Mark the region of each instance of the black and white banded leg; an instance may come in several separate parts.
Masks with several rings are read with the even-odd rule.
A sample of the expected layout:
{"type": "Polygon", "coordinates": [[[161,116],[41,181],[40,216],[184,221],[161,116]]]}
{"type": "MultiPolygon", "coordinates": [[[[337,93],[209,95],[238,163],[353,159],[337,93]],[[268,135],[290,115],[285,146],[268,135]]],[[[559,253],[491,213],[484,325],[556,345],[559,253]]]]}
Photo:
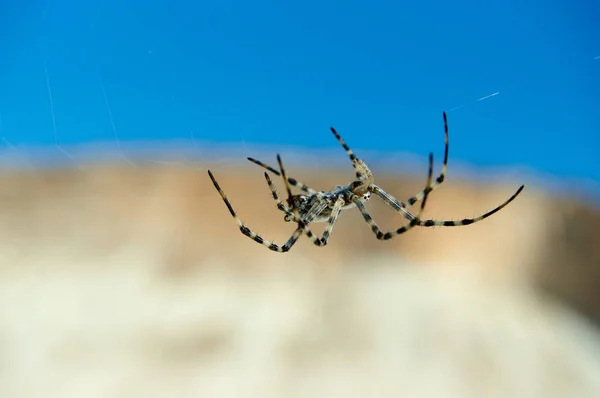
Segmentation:
{"type": "MultiPolygon", "coordinates": [[[[286,181],[293,186],[297,187],[304,192],[311,194],[315,193],[316,191],[305,184],[296,179],[291,177],[287,177],[286,181]]],[[[272,167],[267,165],[260,161],[250,157],[246,158],[252,162],[260,166],[278,176],[282,176],[280,172],[272,167]]]]}
{"type": "Polygon", "coordinates": [[[427,198],[431,190],[425,189],[423,199],[419,213],[409,224],[401,227],[393,231],[383,233],[375,222],[368,213],[362,203],[357,203],[357,206],[360,210],[366,222],[370,225],[371,229],[378,239],[383,240],[388,240],[407,231],[416,226],[423,227],[446,226],[444,227],[469,225],[483,220],[499,211],[515,199],[521,192],[524,188],[523,184],[513,195],[500,205],[489,211],[479,216],[472,218],[467,218],[460,220],[420,220],[420,214],[424,207],[427,198]]]}
{"type": "Polygon", "coordinates": [[[215,187],[221,196],[231,214],[235,220],[240,230],[243,234],[273,251],[280,252],[288,252],[305,230],[300,226],[296,229],[286,243],[280,246],[273,242],[265,239],[247,227],[237,215],[224,192],[220,187],[210,170],[209,169],[208,173],[215,187]]]}
{"type": "Polygon", "coordinates": [[[371,184],[371,190],[394,210],[402,215],[409,220],[413,220],[414,216],[407,210],[417,202],[421,200],[439,186],[445,179],[447,168],[449,149],[449,143],[447,117],[445,112],[443,113],[445,136],[445,143],[444,158],[440,175],[435,180],[432,184],[428,184],[423,190],[407,200],[407,204],[397,199],[375,184],[371,184]]]}
{"type": "Polygon", "coordinates": [[[444,158],[441,173],[431,185],[429,185],[423,190],[407,200],[408,206],[403,207],[411,207],[417,202],[425,197],[429,193],[435,189],[444,182],[447,170],[448,157],[449,151],[449,137],[447,117],[446,112],[443,112],[444,127],[445,135],[445,143],[444,158]]]}
{"type": "MultiPolygon", "coordinates": [[[[356,205],[364,219],[378,239],[383,240],[391,239],[392,237],[406,232],[419,224],[421,215],[425,207],[430,190],[424,189],[425,193],[419,211],[416,216],[415,216],[408,212],[411,218],[409,223],[394,231],[385,233],[382,232],[377,224],[373,219],[363,203],[357,200],[356,205]]],[[[430,152],[429,159],[429,169],[426,187],[430,187],[431,185],[433,170],[433,154],[430,152]]],[[[400,214],[406,217],[406,209],[402,207],[402,211],[396,211],[400,214]]],[[[390,206],[395,210],[397,209],[393,206],[390,206]]],[[[386,200],[385,204],[389,204],[386,200]]]]}
{"type": "Polygon", "coordinates": [[[358,158],[345,142],[337,131],[332,127],[330,127],[331,131],[337,139],[344,149],[348,155],[352,163],[355,170],[356,177],[361,181],[365,183],[365,186],[369,186],[373,184],[374,180],[374,176],[370,170],[362,160],[358,158]]]}
{"type": "MultiPolygon", "coordinates": [[[[299,216],[298,225],[303,227],[308,238],[312,240],[315,245],[320,246],[325,246],[327,243],[337,219],[345,202],[344,197],[340,196],[336,200],[332,208],[323,236],[320,238],[312,233],[312,231],[308,228],[308,224],[327,207],[325,202],[322,196],[306,214],[299,216]]],[[[284,166],[280,155],[278,153],[277,159],[283,181],[288,194],[288,203],[291,207],[293,203],[291,189],[289,185],[284,166]]],[[[267,172],[265,171],[265,175],[269,183],[267,172]]],[[[269,187],[275,188],[270,182],[269,187]]],[[[275,192],[273,192],[274,199],[276,195],[275,192]]],[[[292,209],[297,213],[297,209],[292,209]]]]}
{"type": "MultiPolygon", "coordinates": [[[[326,228],[323,234],[322,239],[315,235],[305,226],[304,227],[307,237],[311,239],[315,245],[320,246],[325,246],[327,243],[333,229],[335,223],[338,217],[345,202],[344,198],[341,196],[337,198],[337,199],[331,211],[331,214],[328,219],[326,228]]],[[[303,225],[301,220],[300,225],[303,225]]]]}

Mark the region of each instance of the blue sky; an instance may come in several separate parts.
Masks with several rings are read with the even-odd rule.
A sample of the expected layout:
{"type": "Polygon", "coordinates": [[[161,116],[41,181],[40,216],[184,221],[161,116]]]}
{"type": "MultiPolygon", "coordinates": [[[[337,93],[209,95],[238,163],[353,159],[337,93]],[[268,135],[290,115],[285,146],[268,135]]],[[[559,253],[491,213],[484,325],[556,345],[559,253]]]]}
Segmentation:
{"type": "Polygon", "coordinates": [[[360,1],[239,1],[199,2],[90,0],[83,2],[59,0],[1,0],[0,5],[0,99],[1,135],[15,147],[67,145],[115,140],[105,95],[121,142],[153,140],[190,139],[190,129],[199,141],[299,146],[309,149],[338,147],[328,130],[333,124],[353,148],[441,155],[443,147],[442,110],[449,111],[452,158],[478,166],[524,166],[558,177],[600,179],[600,58],[600,3],[591,1],[434,1],[424,2],[360,1]],[[48,81],[51,88],[56,135],[49,100],[48,81]],[[496,96],[480,101],[475,100],[499,92],[496,96]]]}

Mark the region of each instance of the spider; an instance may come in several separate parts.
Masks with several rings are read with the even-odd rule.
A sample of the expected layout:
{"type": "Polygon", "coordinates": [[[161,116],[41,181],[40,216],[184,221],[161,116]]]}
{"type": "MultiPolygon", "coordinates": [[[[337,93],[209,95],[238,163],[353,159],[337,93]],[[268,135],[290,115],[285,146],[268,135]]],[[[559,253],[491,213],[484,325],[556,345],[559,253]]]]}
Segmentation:
{"type": "Polygon", "coordinates": [[[525,189],[522,184],[513,195],[500,205],[489,211],[476,217],[459,220],[424,220],[420,218],[429,194],[445,180],[448,158],[448,126],[446,113],[444,111],[445,146],[444,159],[440,175],[432,183],[433,165],[433,153],[429,154],[429,171],[426,185],[424,189],[403,203],[375,184],[373,174],[365,163],[355,155],[335,129],[331,127],[331,131],[349,156],[356,174],[356,180],[345,186],[336,186],[330,191],[318,191],[295,179],[286,175],[281,156],[277,155],[279,170],[267,165],[260,161],[250,157],[247,159],[283,179],[288,196],[285,204],[280,198],[275,187],[267,172],[263,174],[279,210],[285,213],[284,221],[297,223],[297,227],[285,244],[279,245],[262,237],[247,227],[238,216],[210,170],[208,170],[209,176],[242,233],[257,242],[276,252],[288,252],[304,232],[316,246],[326,246],[338,216],[344,210],[356,207],[378,240],[389,240],[408,231],[414,227],[455,226],[469,225],[481,221],[499,211],[515,199],[525,189]],[[367,210],[365,204],[371,197],[372,193],[408,221],[405,225],[388,232],[383,232],[367,210]],[[321,238],[315,235],[309,228],[311,222],[328,222],[321,238]],[[413,214],[407,209],[421,200],[421,205],[417,214],[413,214]],[[298,187],[304,193],[293,195],[290,186],[298,187]]]}

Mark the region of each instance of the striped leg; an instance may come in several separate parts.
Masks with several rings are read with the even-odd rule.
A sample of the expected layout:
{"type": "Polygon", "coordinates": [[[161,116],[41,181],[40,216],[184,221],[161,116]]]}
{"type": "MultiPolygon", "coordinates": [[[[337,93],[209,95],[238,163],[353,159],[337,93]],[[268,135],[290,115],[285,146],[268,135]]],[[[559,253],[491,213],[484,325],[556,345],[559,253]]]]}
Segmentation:
{"type": "Polygon", "coordinates": [[[299,226],[303,228],[306,234],[316,246],[325,246],[327,243],[335,222],[340,213],[344,202],[343,198],[339,198],[335,204],[322,238],[318,238],[308,227],[309,222],[322,211],[325,205],[321,204],[307,213],[308,217],[307,220],[302,220],[289,209],[279,198],[275,187],[267,173],[265,171],[265,177],[272,194],[273,199],[277,202],[277,208],[285,213],[290,217],[291,221],[297,222],[299,226]]]}
{"type": "Polygon", "coordinates": [[[437,188],[445,179],[447,168],[448,157],[449,149],[449,139],[447,117],[445,112],[443,112],[443,116],[445,133],[445,145],[444,158],[441,172],[433,184],[429,185],[423,190],[407,200],[408,207],[413,206],[417,202],[422,199],[430,192],[437,188]]]}
{"type": "Polygon", "coordinates": [[[292,221],[298,223],[302,223],[302,225],[305,229],[309,228],[306,226],[311,223],[317,215],[319,215],[327,206],[326,202],[321,201],[317,201],[303,216],[305,218],[301,218],[301,216],[295,213],[282,202],[279,197],[275,186],[267,173],[265,171],[264,175],[268,185],[271,191],[273,199],[277,202],[277,208],[283,212],[289,217],[289,221],[292,221]]]}
{"type": "Polygon", "coordinates": [[[403,215],[407,220],[412,220],[416,217],[407,210],[407,206],[405,204],[386,192],[380,187],[374,184],[371,187],[372,191],[384,201],[388,205],[394,209],[397,212],[403,215]]]}
{"type": "MultiPolygon", "coordinates": [[[[384,240],[390,239],[397,235],[404,233],[411,229],[420,223],[420,217],[425,207],[427,198],[431,190],[426,189],[431,186],[433,170],[433,154],[431,153],[429,157],[429,169],[426,188],[419,212],[415,217],[411,213],[407,213],[412,217],[409,223],[394,231],[383,233],[377,224],[372,218],[365,206],[361,201],[355,201],[356,205],[362,214],[364,219],[370,227],[373,233],[376,235],[377,239],[384,240]]],[[[406,210],[402,206],[400,211],[396,211],[406,217],[406,210]]],[[[395,206],[389,205],[395,210],[396,210],[395,206]]],[[[390,196],[391,200],[396,198],[390,196]]],[[[385,201],[386,204],[391,204],[387,201],[385,201]]]]}
{"type": "MultiPolygon", "coordinates": [[[[331,132],[332,132],[344,149],[348,155],[355,169],[356,173],[356,177],[362,181],[369,176],[364,175],[365,169],[360,165],[363,165],[368,172],[368,169],[360,159],[358,159],[351,149],[348,146],[336,130],[332,127],[330,127],[331,132]]],[[[369,173],[370,175],[370,170],[369,173]]]]}
{"type": "MultiPolygon", "coordinates": [[[[308,238],[317,246],[325,246],[328,240],[336,220],[340,213],[341,209],[345,202],[341,196],[335,203],[328,221],[328,224],[321,238],[313,234],[307,225],[326,208],[327,204],[323,200],[318,200],[306,214],[298,215],[298,209],[294,208],[290,209],[285,206],[278,197],[275,186],[271,181],[267,173],[265,171],[265,178],[279,209],[285,212],[293,221],[298,223],[299,227],[303,228],[308,238]]],[[[282,178],[288,195],[288,205],[293,206],[291,189],[288,183],[288,179],[285,172],[285,168],[282,162],[281,156],[278,153],[277,159],[282,178]]]]}
{"type": "MultiPolygon", "coordinates": [[[[304,192],[311,194],[316,192],[316,191],[294,178],[288,176],[287,182],[293,186],[296,186],[304,192]]],[[[271,167],[260,161],[250,157],[246,158],[252,162],[262,167],[276,175],[281,177],[281,173],[277,170],[271,167]]]]}
{"type": "MultiPolygon", "coordinates": [[[[322,239],[315,235],[305,226],[304,227],[307,237],[311,239],[315,245],[320,246],[324,246],[327,244],[335,223],[338,217],[345,202],[344,197],[339,197],[335,203],[330,216],[328,220],[328,223],[323,234],[322,239]]],[[[302,221],[298,225],[304,225],[302,221]]]]}
{"type": "MultiPolygon", "coordinates": [[[[377,225],[366,211],[366,209],[362,203],[357,202],[357,206],[361,211],[366,222],[370,225],[372,230],[380,240],[388,240],[409,230],[415,226],[423,227],[444,226],[458,226],[469,225],[481,221],[499,211],[515,199],[520,194],[524,187],[522,185],[511,197],[502,204],[484,214],[470,219],[455,220],[420,220],[420,212],[409,224],[399,228],[397,230],[385,233],[382,233],[377,225]]],[[[428,195],[426,191],[421,206],[422,211],[428,195]]]]}
{"type": "Polygon", "coordinates": [[[271,191],[273,199],[276,201],[278,209],[283,212],[288,216],[290,221],[297,222],[299,221],[299,217],[281,201],[277,193],[277,190],[275,186],[267,173],[265,171],[264,175],[268,185],[271,191]]]}
{"type": "Polygon", "coordinates": [[[472,218],[468,218],[460,220],[453,221],[437,220],[419,220],[418,225],[422,227],[445,226],[456,226],[469,225],[481,221],[499,211],[515,199],[521,192],[524,188],[524,185],[521,185],[515,193],[508,199],[500,205],[489,211],[479,216],[472,218]]]}
{"type": "Polygon", "coordinates": [[[289,182],[285,172],[285,169],[282,162],[281,156],[277,153],[277,159],[279,167],[286,191],[288,195],[287,202],[288,200],[288,205],[292,207],[292,212],[293,210],[294,214],[298,214],[298,209],[294,208],[293,205],[292,194],[289,182]]]}
{"type": "Polygon", "coordinates": [[[273,251],[280,252],[288,252],[296,242],[304,230],[300,225],[284,245],[280,246],[273,242],[263,238],[248,228],[237,215],[222,189],[220,187],[209,169],[208,173],[215,187],[221,196],[231,214],[234,218],[241,232],[256,242],[261,244],[273,251]]]}
{"type": "MultiPolygon", "coordinates": [[[[327,207],[327,203],[321,200],[317,200],[311,208],[303,214],[299,214],[299,210],[295,207],[291,190],[280,155],[278,153],[277,159],[281,174],[288,196],[287,201],[291,211],[295,216],[296,222],[301,219],[304,226],[308,225],[318,215],[327,207]]],[[[317,199],[322,199],[322,192],[316,192],[312,195],[317,197],[317,199]]],[[[271,181],[266,172],[265,174],[270,187],[274,187],[269,182],[271,181]]]]}

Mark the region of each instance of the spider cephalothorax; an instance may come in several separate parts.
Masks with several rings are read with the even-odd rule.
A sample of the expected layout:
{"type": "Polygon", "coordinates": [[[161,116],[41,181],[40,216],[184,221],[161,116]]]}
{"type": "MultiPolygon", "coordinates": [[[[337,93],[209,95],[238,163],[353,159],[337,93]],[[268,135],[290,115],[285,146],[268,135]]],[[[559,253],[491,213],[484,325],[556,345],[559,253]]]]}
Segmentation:
{"type": "Polygon", "coordinates": [[[447,168],[448,154],[448,130],[447,117],[444,111],[445,144],[444,159],[440,175],[432,182],[433,164],[433,153],[429,157],[429,171],[426,185],[423,190],[407,200],[407,205],[400,201],[375,184],[373,174],[364,162],[355,156],[334,128],[330,129],[349,156],[355,170],[356,180],[345,186],[336,186],[330,191],[316,191],[292,177],[286,176],[281,157],[277,155],[279,171],[253,158],[247,159],[274,174],[282,177],[288,196],[286,200],[287,206],[279,199],[276,189],[266,171],[264,175],[279,210],[285,213],[284,220],[297,223],[297,228],[285,244],[280,246],[263,238],[248,228],[239,218],[209,169],[208,174],[243,234],[274,251],[287,252],[295,243],[303,232],[318,246],[326,245],[335,223],[341,211],[355,207],[359,209],[364,219],[378,239],[387,240],[406,232],[414,227],[453,226],[469,225],[480,221],[499,211],[518,196],[523,189],[523,185],[505,202],[480,216],[453,221],[441,220],[421,220],[420,216],[425,206],[428,195],[444,181],[447,168]],[[364,203],[370,199],[372,194],[376,195],[394,210],[408,220],[408,223],[395,230],[383,233],[372,218],[364,203]],[[309,227],[312,222],[328,222],[321,238],[313,234],[309,227]],[[413,214],[407,210],[420,200],[421,204],[418,214],[413,214]],[[293,195],[290,186],[297,187],[305,193],[293,195]]]}

